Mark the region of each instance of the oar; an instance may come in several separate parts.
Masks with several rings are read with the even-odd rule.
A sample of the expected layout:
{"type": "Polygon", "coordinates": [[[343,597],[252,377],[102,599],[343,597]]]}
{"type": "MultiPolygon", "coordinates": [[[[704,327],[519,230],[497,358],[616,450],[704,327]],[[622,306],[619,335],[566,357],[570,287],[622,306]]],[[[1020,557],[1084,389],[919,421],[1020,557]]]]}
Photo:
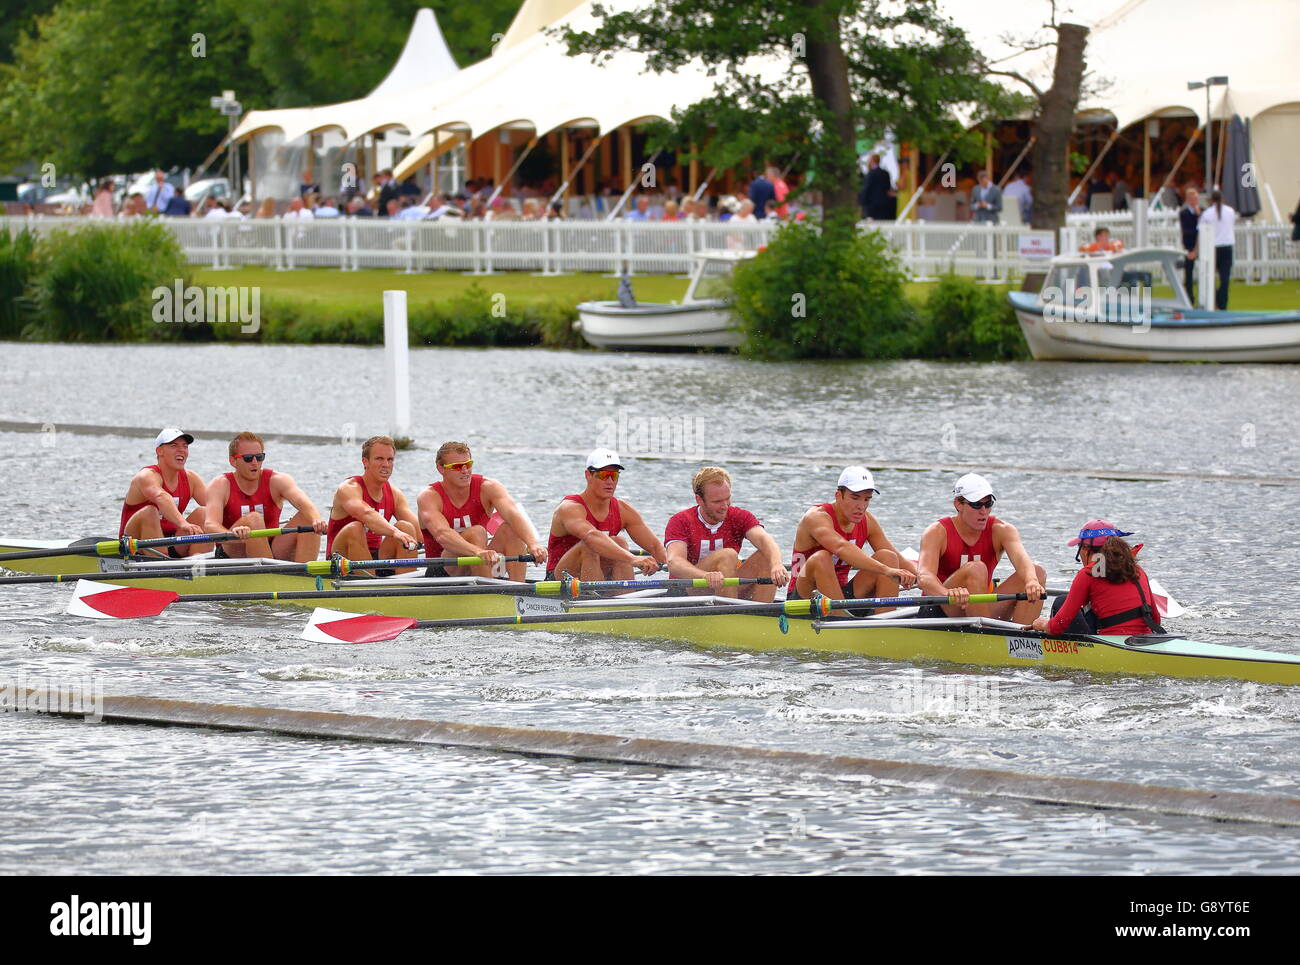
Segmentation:
{"type": "MultiPolygon", "coordinates": [[[[489,594],[512,596],[532,596],[578,598],[579,594],[624,589],[631,583],[638,589],[689,588],[708,588],[707,579],[674,579],[668,580],[580,582],[576,578],[527,584],[439,585],[384,587],[310,591],[271,591],[180,595],[176,592],[82,580],[77,583],[67,609],[69,614],[100,619],[129,619],[156,616],[173,603],[282,601],[417,596],[459,596],[489,594]]],[[[728,578],[723,582],[728,586],[767,584],[772,581],[767,578],[728,578]]]]}
{"type": "MultiPolygon", "coordinates": [[[[89,541],[79,544],[75,542],[64,547],[30,550],[0,554],[0,563],[13,560],[42,558],[69,555],[96,555],[102,557],[115,557],[135,555],[141,550],[202,543],[215,543],[240,539],[233,533],[225,533],[159,538],[142,540],[130,537],[113,540],[89,541]]],[[[253,530],[244,539],[272,538],[279,535],[312,532],[312,526],[300,526],[253,530]]]]}
{"type": "MultiPolygon", "coordinates": [[[[302,639],[326,643],[364,643],[392,640],[408,629],[442,629],[594,622],[639,619],[666,619],[696,616],[713,616],[735,614],[793,616],[828,616],[835,609],[875,609],[922,604],[952,604],[952,598],[944,596],[879,598],[835,600],[816,593],[812,598],[768,604],[706,605],[694,607],[623,609],[573,613],[435,620],[424,620],[368,614],[361,615],[322,608],[316,609],[302,635],[302,639]]],[[[1026,594],[979,594],[969,597],[972,604],[1024,600],[1026,594]]]]}
{"type": "MultiPolygon", "coordinates": [[[[199,558],[192,564],[174,567],[143,567],[119,571],[72,574],[39,574],[0,578],[0,585],[43,583],[72,583],[80,580],[97,581],[108,579],[190,579],[196,576],[271,575],[301,575],[338,578],[346,577],[354,571],[389,568],[415,568],[436,565],[446,566],[453,565],[467,566],[484,565],[482,558],[476,556],[355,561],[340,557],[303,563],[262,564],[206,566],[209,560],[199,558]]],[[[531,554],[500,557],[506,562],[535,562],[531,554]]]]}

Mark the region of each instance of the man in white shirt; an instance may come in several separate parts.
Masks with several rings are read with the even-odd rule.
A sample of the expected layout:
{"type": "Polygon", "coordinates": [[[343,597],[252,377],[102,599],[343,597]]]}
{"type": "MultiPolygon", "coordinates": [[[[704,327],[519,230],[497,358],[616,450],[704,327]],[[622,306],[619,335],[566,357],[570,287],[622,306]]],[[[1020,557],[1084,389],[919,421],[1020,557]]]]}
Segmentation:
{"type": "Polygon", "coordinates": [[[311,209],[305,206],[301,197],[295,197],[290,201],[288,209],[284,215],[285,220],[314,220],[314,215],[311,209]]]}
{"type": "Polygon", "coordinates": [[[1031,177],[1028,171],[1013,180],[1003,189],[1002,194],[1004,201],[1015,200],[1019,207],[1022,224],[1030,225],[1031,219],[1032,200],[1031,177]]]}
{"type": "Polygon", "coordinates": [[[155,172],[155,183],[148,189],[145,200],[148,210],[160,213],[164,211],[176,193],[174,186],[167,182],[165,172],[158,168],[155,172]]]}
{"type": "Polygon", "coordinates": [[[1233,248],[1235,237],[1236,213],[1233,208],[1222,202],[1221,190],[1215,189],[1210,193],[1210,202],[1200,217],[1200,224],[1214,226],[1215,266],[1217,281],[1215,292],[1215,303],[1217,310],[1227,311],[1228,292],[1233,262],[1233,248]]]}

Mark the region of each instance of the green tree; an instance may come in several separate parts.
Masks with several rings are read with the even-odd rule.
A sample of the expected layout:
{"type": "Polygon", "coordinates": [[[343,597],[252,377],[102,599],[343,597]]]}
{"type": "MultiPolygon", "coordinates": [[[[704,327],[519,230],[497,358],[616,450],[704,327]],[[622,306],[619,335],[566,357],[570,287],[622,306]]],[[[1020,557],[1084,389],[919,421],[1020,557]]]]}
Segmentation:
{"type": "Polygon", "coordinates": [[[20,36],[25,33],[30,33],[35,27],[37,18],[48,13],[55,6],[56,0],[8,0],[4,17],[0,21],[0,64],[13,63],[14,49],[20,36]]]}
{"type": "Polygon", "coordinates": [[[495,35],[505,30],[518,7],[518,0],[480,0],[472,5],[447,0],[378,0],[359,6],[351,0],[277,0],[272,4],[250,4],[243,0],[215,0],[230,17],[240,19],[252,40],[247,54],[251,65],[269,79],[274,92],[271,101],[254,103],[252,107],[291,107],[333,103],[363,97],[382,80],[400,55],[418,8],[432,8],[454,58],[461,68],[490,54],[495,35]]]}
{"type": "Polygon", "coordinates": [[[699,143],[705,162],[725,169],[775,156],[799,154],[808,160],[811,187],[822,191],[829,226],[839,234],[856,219],[858,186],[856,142],[860,135],[869,140],[891,130],[896,138],[928,151],[959,146],[959,154],[973,154],[980,140],[955,119],[959,108],[981,116],[1002,116],[1020,106],[1017,99],[980,75],[980,57],[961,30],[943,16],[935,0],[914,0],[902,6],[873,0],[666,0],[656,7],[613,13],[597,4],[600,26],[590,33],[564,32],[571,51],[603,56],[620,49],[645,53],[651,70],[669,73],[697,59],[716,73],[712,96],[674,114],[672,128],[658,130],[655,140],[677,144],[699,143]],[[745,63],[754,57],[766,57],[775,67],[757,73],[744,70],[745,63]]]}
{"type": "Polygon", "coordinates": [[[247,34],[240,23],[222,15],[215,3],[196,4],[188,0],[64,0],[46,17],[39,19],[37,33],[25,35],[17,44],[14,64],[0,67],[0,127],[10,134],[0,145],[0,161],[53,163],[58,174],[93,176],[160,165],[194,165],[207,155],[226,129],[226,120],[209,106],[209,98],[230,87],[255,97],[268,89],[267,81],[246,65],[247,34]]]}

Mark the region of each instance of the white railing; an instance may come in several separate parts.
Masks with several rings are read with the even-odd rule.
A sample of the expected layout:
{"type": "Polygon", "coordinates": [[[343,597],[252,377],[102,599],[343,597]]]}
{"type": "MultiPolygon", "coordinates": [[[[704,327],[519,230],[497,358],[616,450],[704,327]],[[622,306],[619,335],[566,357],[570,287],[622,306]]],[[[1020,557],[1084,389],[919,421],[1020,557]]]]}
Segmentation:
{"type": "MultiPolygon", "coordinates": [[[[315,221],[268,219],[212,221],[180,218],[161,221],[174,232],[190,263],[224,270],[253,264],[285,271],[322,266],[346,271],[381,267],[408,272],[447,270],[486,276],[501,271],[529,271],[548,276],[574,272],[686,273],[692,268],[691,252],[706,249],[752,250],[766,243],[776,226],[767,223],[695,222],[664,223],[572,221],[553,222],[485,221],[411,222],[345,218],[315,221]]],[[[1051,233],[1021,226],[958,222],[877,222],[861,226],[880,231],[900,255],[903,265],[920,281],[951,271],[1002,284],[1045,262],[1020,255],[1025,238],[1051,239],[1051,233]]],[[[1300,276],[1300,248],[1290,240],[1290,225],[1240,222],[1237,226],[1234,277],[1252,283],[1300,276]]],[[[1069,250],[1104,224],[1115,238],[1132,248],[1136,238],[1132,212],[1070,215],[1056,251],[1069,250]]],[[[77,217],[0,217],[0,228],[30,228],[42,235],[56,229],[95,223],[124,224],[77,217]]],[[[1148,221],[1149,244],[1178,248],[1182,245],[1177,219],[1158,215],[1148,221]]]]}

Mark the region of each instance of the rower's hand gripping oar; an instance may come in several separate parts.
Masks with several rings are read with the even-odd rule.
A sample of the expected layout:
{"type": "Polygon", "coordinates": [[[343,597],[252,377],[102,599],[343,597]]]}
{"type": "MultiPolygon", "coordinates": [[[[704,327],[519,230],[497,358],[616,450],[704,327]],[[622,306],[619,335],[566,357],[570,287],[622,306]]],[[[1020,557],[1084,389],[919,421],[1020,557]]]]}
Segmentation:
{"type": "MultiPolygon", "coordinates": [[[[143,540],[130,537],[92,542],[79,545],[75,543],[63,547],[23,551],[0,554],[0,563],[13,560],[43,558],[59,556],[94,555],[101,557],[120,557],[137,555],[141,550],[196,544],[217,543],[239,539],[234,533],[220,533],[150,539],[143,540]]],[[[244,539],[273,538],[282,534],[294,534],[312,532],[315,527],[307,526],[252,530],[244,539]]]]}
{"type": "MultiPolygon", "coordinates": [[[[406,596],[437,596],[494,595],[552,597],[576,600],[580,595],[628,589],[708,588],[707,578],[683,579],[583,582],[568,576],[563,580],[543,581],[533,584],[490,584],[385,586],[381,583],[353,589],[186,594],[135,586],[124,586],[89,580],[78,580],[66,611],[72,615],[101,619],[130,619],[156,616],[175,603],[320,600],[324,601],[353,598],[369,599],[406,596]]],[[[728,578],[723,582],[728,586],[770,584],[769,578],[728,578]]]]}
{"type": "MultiPolygon", "coordinates": [[[[902,597],[835,600],[815,592],[809,599],[768,604],[704,605],[698,607],[617,609],[549,614],[419,621],[415,619],[343,612],[320,608],[315,610],[302,634],[302,639],[325,643],[364,643],[390,640],[411,629],[441,629],[586,623],[639,619],[665,619],[736,614],[827,617],[837,609],[878,609],[900,606],[953,604],[953,598],[945,596],[902,597]]],[[[968,602],[976,604],[1025,600],[1028,596],[1022,594],[972,594],[968,602]]]]}

